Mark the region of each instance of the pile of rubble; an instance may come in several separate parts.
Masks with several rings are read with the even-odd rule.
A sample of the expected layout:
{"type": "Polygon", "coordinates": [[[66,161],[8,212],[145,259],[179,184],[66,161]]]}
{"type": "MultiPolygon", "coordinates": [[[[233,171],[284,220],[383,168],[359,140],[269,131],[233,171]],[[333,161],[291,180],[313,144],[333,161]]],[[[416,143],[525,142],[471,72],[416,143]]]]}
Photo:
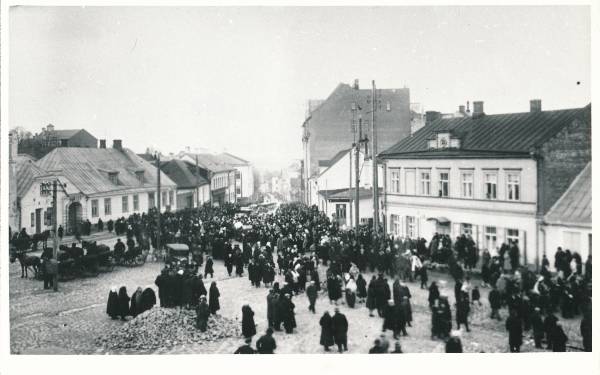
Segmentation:
{"type": "Polygon", "coordinates": [[[109,352],[133,351],[138,352],[151,352],[159,349],[178,345],[199,344],[205,342],[218,341],[228,337],[241,337],[241,324],[235,320],[229,319],[219,315],[210,315],[208,322],[208,328],[206,332],[202,332],[194,326],[196,314],[193,310],[154,307],[110,332],[96,339],[96,344],[109,352]]]}

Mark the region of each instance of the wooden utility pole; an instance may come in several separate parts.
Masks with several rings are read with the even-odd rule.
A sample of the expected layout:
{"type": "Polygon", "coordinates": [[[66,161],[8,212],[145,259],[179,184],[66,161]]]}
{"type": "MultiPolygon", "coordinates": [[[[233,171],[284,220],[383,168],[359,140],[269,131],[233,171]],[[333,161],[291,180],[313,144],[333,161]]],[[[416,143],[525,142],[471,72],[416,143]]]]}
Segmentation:
{"type": "Polygon", "coordinates": [[[195,171],[196,177],[195,175],[196,181],[196,208],[200,208],[200,191],[199,174],[198,159],[198,155],[196,155],[195,158],[195,164],[196,168],[195,171]]]}
{"type": "MultiPolygon", "coordinates": [[[[52,261],[58,262],[58,253],[59,245],[58,241],[57,222],[58,217],[57,208],[58,207],[57,200],[57,184],[59,183],[54,179],[52,187],[52,202],[53,208],[52,212],[53,240],[53,257],[52,261]]],[[[55,292],[58,291],[58,273],[59,272],[55,272],[53,276],[53,289],[55,292]]],[[[58,271],[58,269],[54,270],[58,271]]]]}
{"type": "Polygon", "coordinates": [[[157,197],[156,201],[158,210],[157,211],[157,241],[156,239],[157,249],[155,250],[160,250],[161,246],[160,242],[161,240],[161,185],[160,154],[157,153],[156,156],[157,178],[157,197]]]}
{"type": "Polygon", "coordinates": [[[358,242],[359,232],[360,216],[359,212],[360,200],[359,194],[360,178],[359,161],[360,147],[362,140],[362,118],[359,118],[358,129],[358,136],[354,146],[355,158],[355,164],[354,168],[355,172],[355,202],[354,200],[355,208],[355,220],[356,224],[355,231],[357,240],[358,242]]]}
{"type": "Polygon", "coordinates": [[[377,151],[377,141],[376,118],[375,112],[377,108],[376,100],[377,102],[376,93],[375,82],[373,79],[372,84],[371,112],[372,118],[371,117],[372,125],[372,155],[373,177],[373,219],[374,233],[377,235],[379,231],[379,212],[378,189],[378,174],[377,151]]]}

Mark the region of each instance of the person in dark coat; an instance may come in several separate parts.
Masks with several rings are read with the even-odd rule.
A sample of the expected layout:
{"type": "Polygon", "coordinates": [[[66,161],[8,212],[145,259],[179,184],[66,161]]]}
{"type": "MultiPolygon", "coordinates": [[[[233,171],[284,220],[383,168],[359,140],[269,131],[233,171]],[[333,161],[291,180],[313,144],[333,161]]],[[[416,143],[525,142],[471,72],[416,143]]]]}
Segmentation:
{"type": "Polygon", "coordinates": [[[498,312],[502,305],[502,297],[495,284],[492,285],[492,290],[489,292],[488,297],[491,309],[491,319],[494,319],[501,320],[500,316],[498,312]]]}
{"type": "Polygon", "coordinates": [[[544,329],[546,337],[547,343],[547,349],[552,350],[552,334],[554,330],[554,328],[558,322],[558,320],[554,314],[553,313],[549,313],[546,317],[544,321],[544,329]]]}
{"type": "Polygon", "coordinates": [[[231,252],[227,252],[225,255],[224,263],[227,270],[228,276],[230,276],[230,278],[233,271],[234,261],[234,256],[231,252]]]}
{"type": "Polygon", "coordinates": [[[266,299],[267,299],[267,313],[268,327],[275,327],[274,320],[275,301],[276,294],[274,290],[275,289],[270,289],[266,299]]]}
{"type": "Polygon", "coordinates": [[[462,343],[459,336],[457,335],[452,335],[446,342],[445,348],[445,352],[448,353],[463,353],[462,343]]]}
{"type": "Polygon", "coordinates": [[[346,351],[348,350],[347,346],[347,342],[348,322],[345,315],[339,312],[339,308],[336,308],[334,316],[332,318],[332,328],[334,340],[335,343],[338,347],[338,352],[346,351]]]}
{"type": "Polygon", "coordinates": [[[205,265],[204,274],[204,278],[206,278],[210,273],[210,277],[213,278],[214,274],[213,265],[213,261],[211,257],[209,256],[206,261],[205,265]]]}
{"type": "Polygon", "coordinates": [[[182,280],[181,299],[181,306],[186,307],[184,308],[189,308],[192,303],[193,295],[193,282],[192,278],[188,275],[185,275],[182,280]]]}
{"type": "Polygon", "coordinates": [[[544,329],[543,320],[541,314],[541,309],[538,307],[536,307],[533,312],[531,319],[531,323],[533,330],[533,335],[534,339],[535,347],[542,350],[542,341],[544,337],[544,329]]]}
{"type": "Polygon", "coordinates": [[[327,310],[325,311],[319,322],[321,328],[320,343],[324,348],[325,351],[330,351],[329,346],[335,345],[334,344],[332,318],[327,310]]]}
{"type": "Polygon", "coordinates": [[[439,289],[436,282],[434,281],[430,284],[429,288],[429,292],[428,299],[430,308],[433,308],[435,301],[439,299],[440,295],[439,289]]]}
{"type": "Polygon", "coordinates": [[[456,303],[456,315],[457,329],[460,330],[462,324],[464,324],[467,332],[470,332],[468,321],[468,317],[470,310],[470,304],[468,294],[467,292],[460,292],[459,299],[456,303]]]}
{"type": "Polygon", "coordinates": [[[243,256],[242,258],[241,253],[233,253],[235,254],[233,260],[235,264],[236,268],[236,275],[240,277],[244,276],[243,275],[244,267],[243,256]]]}
{"type": "Polygon", "coordinates": [[[386,308],[384,312],[384,317],[382,331],[391,330],[395,339],[398,339],[400,330],[399,318],[399,312],[394,303],[394,300],[389,300],[386,308]]]}
{"type": "Polygon", "coordinates": [[[588,352],[592,352],[592,313],[591,306],[588,306],[584,311],[583,317],[580,324],[580,332],[582,336],[583,345],[584,351],[588,352]]]}
{"type": "Polygon", "coordinates": [[[110,289],[109,296],[108,296],[106,312],[111,318],[112,319],[117,319],[119,314],[119,300],[116,286],[110,289]]]}
{"type": "Polygon", "coordinates": [[[360,303],[364,302],[367,297],[368,293],[367,292],[367,285],[365,280],[362,275],[363,274],[359,274],[356,281],[357,289],[357,295],[359,303],[360,303]]]}
{"type": "Polygon", "coordinates": [[[256,334],[256,325],[254,321],[254,313],[249,305],[242,306],[242,333],[245,338],[252,337],[256,334]]]}
{"type": "Polygon", "coordinates": [[[509,342],[510,352],[516,353],[520,352],[520,348],[522,344],[522,336],[523,332],[522,327],[522,323],[521,319],[517,316],[517,312],[514,309],[510,311],[510,315],[507,319],[505,325],[506,329],[509,333],[509,342]]]}
{"type": "Polygon", "coordinates": [[[131,301],[130,310],[129,314],[134,317],[136,317],[140,312],[141,301],[142,289],[141,287],[138,287],[131,297],[131,301]]]}
{"type": "Polygon", "coordinates": [[[257,352],[251,346],[252,339],[250,338],[246,338],[245,340],[245,344],[239,347],[234,353],[235,354],[256,354],[257,352]]]}
{"type": "Polygon", "coordinates": [[[560,323],[557,323],[554,328],[551,334],[552,348],[553,352],[566,352],[566,344],[568,339],[560,323]]]}
{"type": "Polygon", "coordinates": [[[376,295],[377,291],[376,290],[376,286],[377,282],[375,276],[373,276],[368,285],[367,294],[366,306],[369,310],[369,316],[373,318],[373,310],[377,309],[376,295]]]}
{"type": "Polygon", "coordinates": [[[403,296],[403,297],[398,307],[399,309],[399,313],[401,314],[402,320],[401,328],[404,336],[408,335],[407,334],[404,326],[406,325],[410,327],[412,327],[411,322],[412,324],[412,309],[410,304],[410,300],[408,296],[403,296]]]}
{"type": "Polygon", "coordinates": [[[157,276],[155,280],[155,284],[158,288],[158,295],[160,303],[160,307],[167,307],[167,291],[166,293],[167,288],[166,287],[168,282],[167,280],[168,276],[168,272],[165,268],[161,272],[161,274],[157,276]]]}
{"type": "Polygon", "coordinates": [[[219,300],[220,294],[218,287],[217,289],[217,284],[213,281],[209,289],[209,307],[210,313],[214,315],[220,308],[219,300]]]}
{"type": "Polygon", "coordinates": [[[313,314],[316,313],[315,308],[315,304],[317,299],[318,293],[316,287],[315,281],[311,281],[310,285],[307,287],[306,292],[309,302],[309,311],[313,312],[313,314]]]}
{"type": "Polygon", "coordinates": [[[480,292],[478,286],[475,285],[472,290],[471,295],[471,304],[475,304],[476,303],[480,306],[482,306],[482,304],[480,300],[481,297],[480,292]]]}
{"type": "Polygon", "coordinates": [[[293,333],[293,329],[296,328],[295,314],[294,312],[295,304],[291,300],[291,294],[286,294],[280,300],[284,328],[286,333],[289,334],[293,333]]]}
{"type": "Polygon", "coordinates": [[[420,279],[420,288],[423,289],[427,289],[428,275],[427,268],[424,264],[422,267],[420,267],[418,271],[420,279]]]}
{"type": "Polygon", "coordinates": [[[276,342],[273,336],[273,329],[269,327],[266,331],[266,334],[262,336],[257,340],[256,345],[257,350],[259,354],[274,354],[274,350],[276,349],[276,342]]]}
{"type": "Polygon", "coordinates": [[[379,339],[375,339],[374,344],[374,346],[369,350],[369,354],[385,354],[385,352],[382,347],[381,342],[379,339]]]}
{"type": "Polygon", "coordinates": [[[202,332],[206,332],[207,328],[207,325],[210,313],[209,305],[207,304],[205,295],[200,296],[200,302],[196,309],[196,327],[202,332]]]}
{"type": "Polygon", "coordinates": [[[119,290],[118,299],[118,314],[121,318],[121,320],[126,320],[126,316],[130,315],[129,314],[129,304],[130,298],[127,293],[126,287],[122,286],[119,290]]]}
{"type": "Polygon", "coordinates": [[[153,308],[156,303],[156,295],[154,291],[151,287],[146,287],[143,291],[141,295],[141,303],[139,307],[139,314],[140,314],[144,312],[153,308]]]}

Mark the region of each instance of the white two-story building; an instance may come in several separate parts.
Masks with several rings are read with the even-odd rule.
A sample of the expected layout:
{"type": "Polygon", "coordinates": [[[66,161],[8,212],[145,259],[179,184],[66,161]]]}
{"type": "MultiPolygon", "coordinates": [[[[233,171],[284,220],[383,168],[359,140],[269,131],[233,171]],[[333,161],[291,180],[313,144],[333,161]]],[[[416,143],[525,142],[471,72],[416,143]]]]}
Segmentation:
{"type": "Polygon", "coordinates": [[[552,111],[541,111],[541,101],[533,100],[529,112],[492,115],[483,114],[483,102],[475,102],[473,117],[439,118],[380,154],[380,159],[385,167],[384,218],[387,232],[402,237],[431,239],[435,232],[449,234],[453,239],[463,233],[471,235],[480,249],[487,248],[494,254],[502,243],[512,240],[520,246],[523,263],[538,264],[546,250],[540,238],[544,215],[567,189],[575,178],[591,159],[591,105],[576,109],[552,111]]]}

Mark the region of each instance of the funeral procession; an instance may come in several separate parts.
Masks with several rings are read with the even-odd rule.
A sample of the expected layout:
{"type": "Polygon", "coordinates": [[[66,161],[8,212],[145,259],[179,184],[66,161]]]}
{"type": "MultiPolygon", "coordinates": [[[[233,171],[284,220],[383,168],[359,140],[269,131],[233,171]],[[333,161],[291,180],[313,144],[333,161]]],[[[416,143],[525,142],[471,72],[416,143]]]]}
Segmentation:
{"type": "Polygon", "coordinates": [[[590,9],[583,7],[468,7],[231,7],[149,8],[141,7],[23,7],[10,7],[10,78],[6,149],[2,159],[8,178],[1,226],[7,233],[2,268],[8,281],[0,293],[8,299],[10,354],[279,354],[506,353],[510,355],[592,351],[592,116],[590,74],[590,9]]]}

